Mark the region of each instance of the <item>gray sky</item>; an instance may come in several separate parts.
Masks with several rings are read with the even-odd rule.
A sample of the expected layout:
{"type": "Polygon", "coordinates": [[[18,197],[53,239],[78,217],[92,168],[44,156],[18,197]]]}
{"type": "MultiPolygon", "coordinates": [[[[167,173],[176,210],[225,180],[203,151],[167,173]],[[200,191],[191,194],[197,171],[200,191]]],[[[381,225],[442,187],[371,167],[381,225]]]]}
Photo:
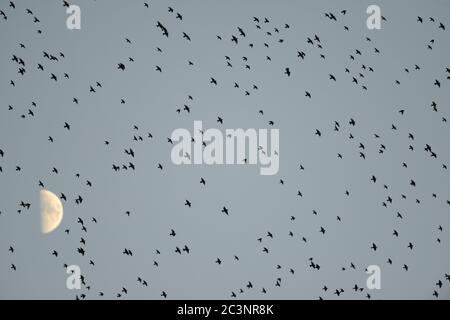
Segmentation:
{"type": "Polygon", "coordinates": [[[0,8],[9,19],[0,18],[0,148],[5,154],[0,159],[0,298],[72,299],[85,293],[87,299],[116,297],[124,286],[128,289],[127,299],[160,299],[164,290],[170,299],[227,299],[233,291],[242,299],[364,299],[368,291],[373,299],[431,298],[435,289],[441,298],[450,298],[450,284],[444,277],[450,273],[449,242],[450,218],[448,171],[442,168],[450,156],[448,146],[449,126],[441,120],[449,117],[449,54],[450,1],[236,1],[149,1],[149,9],[141,1],[83,0],[71,2],[81,7],[81,30],[67,30],[63,1],[15,1],[16,9],[9,8],[9,1],[0,0],[0,8]],[[174,129],[186,128],[192,132],[194,120],[202,120],[204,128],[269,128],[269,120],[280,130],[280,170],[276,176],[260,176],[257,166],[174,166],[170,158],[171,146],[167,141],[174,129]],[[64,220],[59,228],[48,236],[39,233],[39,179],[52,193],[66,195],[64,220]],[[68,291],[63,263],[79,265],[91,290],[68,291]],[[380,31],[366,29],[366,7],[378,3],[385,20],[380,31]],[[381,290],[367,290],[365,267],[376,264],[381,267],[381,290]],[[112,165],[134,163],[137,170],[113,172],[112,165]],[[21,76],[13,55],[24,59],[26,74],[21,76]],[[169,31],[168,39],[155,27],[159,20],[169,31]],[[173,250],[186,244],[192,251],[179,255],[173,250]],[[322,49],[306,42],[319,36],[322,49]],[[43,50],[58,57],[58,62],[43,57],[43,50]],[[186,104],[192,109],[190,113],[174,111],[186,104]],[[87,232],[82,231],[76,218],[83,217],[87,232]],[[92,94],[89,90],[98,80],[103,85],[92,94]],[[309,257],[320,266],[320,271],[309,267],[309,257]],[[31,203],[29,211],[19,207],[21,201],[31,203]],[[338,21],[325,18],[325,12],[333,12],[338,21]],[[429,143],[437,159],[423,149],[429,143]],[[134,159],[123,152],[128,148],[135,150],[134,159]],[[149,282],[147,288],[137,282],[137,276],[149,282]],[[125,247],[133,251],[132,258],[122,254],[125,247]],[[81,245],[87,254],[83,257],[75,251],[81,245]],[[366,288],[361,292],[352,291],[354,284],[366,288]],[[297,51],[306,52],[305,60],[297,58],[297,51]],[[126,64],[126,71],[117,70],[118,62],[126,64]],[[79,194],[84,200],[80,206],[74,203],[79,194]],[[229,217],[220,212],[223,206],[229,208],[229,217]],[[261,29],[257,29],[253,17],[259,17],[261,29]],[[190,35],[192,42],[182,38],[182,31],[190,35]],[[233,34],[240,39],[237,45],[230,41],[233,34]],[[239,36],[238,26],[246,31],[246,37],[239,36]],[[227,67],[225,56],[229,56],[233,68],[227,67]],[[217,79],[218,86],[210,85],[210,77],[217,79]],[[339,297],[332,293],[341,288],[345,290],[339,297]],[[223,126],[216,123],[218,115],[224,119],[223,126]],[[192,209],[184,205],[186,198],[192,202],[192,209]],[[290,67],[291,77],[284,75],[285,68],[290,67]],[[63,129],[66,121],[72,126],[70,131],[63,129]],[[339,121],[339,131],[334,131],[334,121],[339,121]],[[435,284],[440,279],[444,284],[440,290],[435,284]],[[51,72],[59,78],[57,82],[50,79],[51,72]],[[133,141],[133,136],[142,136],[143,141],[133,141]],[[429,107],[435,100],[438,112],[429,107]],[[382,143],[386,148],[383,154],[378,153],[382,143]],[[423,17],[423,24],[417,23],[417,16],[423,17]],[[437,28],[442,21],[447,30],[437,28]],[[437,78],[442,87],[432,85],[437,78]],[[203,176],[207,186],[198,183],[203,176]],[[322,137],[313,134],[319,128],[322,137]],[[245,288],[249,280],[254,288],[245,288]],[[274,286],[281,277],[281,287],[274,286]],[[184,17],[176,20],[177,11],[184,17]],[[172,228],[177,236],[169,237],[172,228]],[[331,73],[337,81],[328,80],[331,73]]]}

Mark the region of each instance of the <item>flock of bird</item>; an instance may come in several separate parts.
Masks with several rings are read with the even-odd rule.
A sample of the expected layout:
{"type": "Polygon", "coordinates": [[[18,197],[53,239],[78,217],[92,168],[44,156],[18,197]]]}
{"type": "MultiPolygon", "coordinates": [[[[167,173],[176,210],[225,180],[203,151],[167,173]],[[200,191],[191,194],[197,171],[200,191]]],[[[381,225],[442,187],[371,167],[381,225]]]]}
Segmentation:
{"type": "MultiPolygon", "coordinates": [[[[410,174],[409,183],[403,186],[399,193],[375,170],[367,173],[367,183],[386,195],[380,202],[380,210],[386,209],[394,216],[390,241],[401,241],[405,251],[413,252],[422,244],[401,234],[409,219],[408,213],[395,210],[395,202],[410,201],[419,206],[424,199],[410,195],[420,182],[414,176],[414,171],[409,169],[409,159],[419,154],[427,156],[431,166],[439,166],[443,177],[447,169],[446,159],[441,158],[438,150],[432,146],[432,141],[421,144],[417,142],[419,133],[405,131],[409,109],[405,107],[394,111],[389,131],[372,133],[371,141],[365,141],[354,132],[358,126],[358,118],[355,116],[316,128],[309,138],[316,141],[332,134],[339,135],[339,139],[352,146],[354,155],[337,152],[335,161],[357,158],[361,161],[388,153],[392,145],[387,137],[391,133],[408,138],[403,146],[410,154],[394,165],[410,174]],[[370,147],[374,140],[377,146],[375,150],[370,147]]],[[[217,34],[215,39],[208,40],[225,43],[233,54],[229,53],[217,59],[225,70],[234,70],[238,68],[249,71],[261,66],[252,62],[261,56],[267,64],[277,64],[269,49],[275,46],[281,51],[290,34],[299,32],[294,22],[274,22],[269,17],[255,16],[232,28],[230,34],[217,34]],[[247,52],[250,47],[253,56],[238,53],[247,52]],[[256,28],[259,36],[250,36],[256,28]]],[[[22,53],[28,49],[27,42],[18,42],[9,60],[17,69],[17,74],[10,75],[9,90],[16,90],[22,79],[31,73],[39,73],[43,81],[58,82],[71,80],[70,73],[65,71],[61,62],[71,58],[63,52],[43,49],[37,63],[27,61],[22,53]]],[[[376,45],[372,37],[367,36],[363,40],[366,44],[365,49],[349,48],[347,61],[343,61],[340,72],[324,74],[324,82],[346,82],[364,92],[371,90],[371,78],[378,70],[372,63],[374,57],[383,55],[383,48],[376,45]]],[[[314,257],[309,257],[303,264],[292,266],[281,262],[273,267],[273,277],[265,284],[257,283],[250,279],[223,293],[223,298],[238,298],[250,291],[268,298],[272,290],[281,290],[285,282],[306,269],[310,272],[320,272],[324,265],[314,257]]],[[[125,174],[138,171],[145,165],[137,160],[140,143],[149,142],[173,145],[170,136],[162,137],[135,124],[129,124],[130,140],[108,165],[112,175],[125,174]]],[[[280,215],[280,219],[285,219],[285,233],[276,233],[270,230],[258,230],[254,240],[263,256],[274,254],[275,241],[295,241],[304,246],[315,246],[310,235],[300,233],[296,223],[302,219],[301,215],[280,215]]],[[[79,245],[72,251],[91,266],[96,267],[95,258],[90,256],[88,232],[95,232],[95,227],[103,222],[87,212],[83,217],[70,217],[63,232],[69,237],[79,238],[79,245]]],[[[176,38],[194,45],[203,40],[187,32],[175,33],[172,29],[172,24],[183,23],[185,16],[174,7],[169,6],[165,16],[155,20],[153,27],[160,31],[160,39],[151,39],[158,54],[163,54],[165,41],[170,38],[176,38]]],[[[120,284],[115,292],[103,292],[84,271],[80,278],[84,289],[75,295],[75,299],[98,298],[123,298],[137,286],[152,288],[152,279],[147,279],[141,274],[136,274],[134,283],[120,284]]],[[[299,64],[327,61],[332,49],[320,34],[305,35],[297,52],[291,52],[299,64]]],[[[174,227],[167,230],[167,246],[153,249],[153,267],[158,269],[164,254],[188,255],[197,248],[182,241],[173,246],[169,239],[178,239],[178,229],[174,227]]],[[[355,297],[371,299],[373,294],[365,288],[365,283],[350,283],[348,287],[330,287],[325,283],[320,284],[321,293],[317,298],[355,297]]],[[[37,13],[18,2],[11,1],[8,6],[0,8],[1,23],[11,23],[16,15],[26,15],[35,25],[38,36],[46,36],[37,13]]],[[[213,88],[229,87],[242,92],[243,98],[265,89],[256,79],[252,84],[237,80],[230,83],[224,81],[218,76],[212,74],[203,81],[213,88]]],[[[425,52],[437,50],[439,33],[446,33],[446,24],[433,17],[418,16],[410,22],[431,26],[431,37],[428,43],[420,44],[425,52]]],[[[25,107],[7,103],[6,112],[1,114],[3,126],[8,118],[33,119],[39,112],[39,103],[35,100],[25,107]]],[[[75,173],[75,179],[85,185],[84,194],[65,194],[59,190],[59,196],[63,204],[73,203],[82,207],[91,189],[95,187],[95,177],[83,177],[83,173],[75,173]]],[[[314,207],[310,213],[320,221],[318,230],[309,230],[311,234],[316,233],[325,239],[331,230],[335,230],[346,223],[346,214],[338,210],[333,223],[328,220],[320,220],[322,213],[314,207]]],[[[332,28],[339,28],[343,34],[352,33],[352,26],[345,23],[350,10],[344,9],[337,12],[325,12],[321,18],[332,28]]],[[[20,174],[23,168],[19,165],[5,165],[19,159],[9,159],[9,150],[2,148],[0,137],[0,184],[3,174],[13,171],[20,174]]],[[[450,83],[450,68],[442,64],[442,72],[428,82],[439,90],[446,90],[450,83]]],[[[242,255],[224,256],[219,254],[210,258],[211,266],[224,269],[230,263],[241,263],[242,255]]],[[[102,90],[107,90],[106,79],[86,79],[85,91],[87,95],[102,94],[102,90]]],[[[430,97],[430,111],[438,115],[436,126],[446,124],[445,106],[439,104],[435,98],[430,97]]],[[[128,71],[130,65],[140,62],[131,54],[110,67],[119,75],[128,71]]],[[[429,296],[438,298],[444,288],[450,288],[450,271],[437,280],[429,296]]],[[[273,187],[285,189],[300,200],[309,196],[300,190],[289,191],[288,185],[293,183],[291,177],[281,177],[273,187]]],[[[2,212],[0,206],[0,219],[7,214],[22,214],[26,211],[37,209],[38,205],[22,198],[18,203],[17,212],[2,212]]],[[[299,76],[295,65],[279,65],[277,77],[284,77],[293,81],[299,76]]],[[[174,116],[193,113],[194,95],[187,95],[181,107],[175,107],[174,116]]],[[[386,254],[385,265],[406,272],[415,267],[386,254]]],[[[435,246],[445,246],[442,234],[450,228],[448,221],[443,221],[435,227],[435,246]]],[[[21,266],[14,263],[17,247],[8,243],[9,261],[1,260],[2,265],[8,262],[11,272],[20,272],[21,266]]],[[[234,216],[233,203],[217,203],[217,212],[225,219],[234,216]]],[[[363,272],[366,267],[350,260],[348,265],[335,268],[341,272],[363,272]]],[[[193,210],[200,199],[188,198],[180,200],[180,210],[193,210]]],[[[450,200],[436,190],[430,190],[430,196],[434,201],[444,203],[450,211],[450,200]]],[[[402,67],[404,73],[409,74],[415,73],[418,78],[424,66],[418,61],[415,65],[402,67]]],[[[114,248],[125,257],[131,259],[139,253],[132,247],[114,248]]],[[[154,174],[168,170],[171,162],[162,160],[154,164],[154,174]]],[[[309,88],[303,88],[305,101],[313,101],[315,97],[323,93],[309,88]]],[[[58,251],[49,247],[49,253],[62,267],[68,268],[58,251]]],[[[73,125],[70,118],[60,124],[61,133],[71,134],[73,125]]],[[[132,52],[134,44],[133,34],[118,40],[132,52]]],[[[369,252],[383,252],[383,247],[376,241],[366,244],[369,252]]],[[[195,184],[208,189],[209,180],[206,175],[199,176],[195,184]]],[[[70,95],[66,98],[74,105],[89,104],[77,96],[70,95]]],[[[170,298],[172,293],[169,289],[159,288],[158,293],[161,298],[170,298]]],[[[102,138],[101,148],[110,148],[116,142],[107,138],[102,138]]],[[[298,162],[298,174],[302,175],[312,165],[298,162]]],[[[157,75],[165,72],[164,64],[160,63],[151,67],[157,75]]],[[[216,124],[223,127],[227,120],[222,114],[217,114],[216,124]]],[[[342,191],[342,197],[352,201],[351,187],[342,191]]],[[[64,171],[50,165],[48,175],[57,175],[64,171]]],[[[188,68],[195,68],[201,61],[185,59],[188,68]]],[[[387,85],[396,87],[403,84],[399,79],[387,80],[387,85]]],[[[255,117],[267,117],[263,107],[255,111],[255,117]]],[[[62,137],[49,135],[46,143],[53,144],[62,137]]],[[[38,188],[46,188],[44,176],[35,183],[38,188]]],[[[143,10],[150,10],[153,2],[140,3],[143,10]]],[[[276,119],[266,119],[269,128],[277,123],[276,119]]],[[[134,214],[130,210],[120,213],[128,218],[134,214]]],[[[121,105],[127,104],[127,98],[123,97],[117,102],[121,105]]],[[[70,5],[66,0],[60,4],[64,9],[70,5]]],[[[383,23],[389,23],[389,19],[383,15],[383,23]]],[[[184,155],[190,159],[190,153],[184,155]]]]}

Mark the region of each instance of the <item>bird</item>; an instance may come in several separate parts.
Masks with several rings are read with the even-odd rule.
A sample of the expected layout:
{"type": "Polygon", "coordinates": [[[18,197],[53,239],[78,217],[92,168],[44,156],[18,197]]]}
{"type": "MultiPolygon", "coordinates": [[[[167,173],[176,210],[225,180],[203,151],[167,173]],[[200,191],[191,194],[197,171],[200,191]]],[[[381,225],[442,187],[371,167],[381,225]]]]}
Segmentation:
{"type": "Polygon", "coordinates": [[[189,41],[191,41],[191,39],[189,35],[187,33],[183,32],[183,38],[189,41]]]}
{"type": "Polygon", "coordinates": [[[126,247],[123,252],[123,254],[130,256],[132,256],[133,255],[131,250],[127,249],[126,247]]]}
{"type": "Polygon", "coordinates": [[[164,25],[161,24],[161,22],[157,21],[157,28],[161,29],[163,35],[167,37],[169,37],[169,33],[167,29],[164,25]]]}
{"type": "Polygon", "coordinates": [[[77,248],[77,252],[81,254],[83,257],[85,254],[85,250],[82,248],[77,248]]]}
{"type": "Polygon", "coordinates": [[[83,202],[83,198],[79,195],[75,200],[76,205],[77,204],[81,204],[83,202]]]}
{"type": "Polygon", "coordinates": [[[289,77],[290,77],[291,73],[290,69],[287,67],[286,66],[284,73],[289,77]]]}

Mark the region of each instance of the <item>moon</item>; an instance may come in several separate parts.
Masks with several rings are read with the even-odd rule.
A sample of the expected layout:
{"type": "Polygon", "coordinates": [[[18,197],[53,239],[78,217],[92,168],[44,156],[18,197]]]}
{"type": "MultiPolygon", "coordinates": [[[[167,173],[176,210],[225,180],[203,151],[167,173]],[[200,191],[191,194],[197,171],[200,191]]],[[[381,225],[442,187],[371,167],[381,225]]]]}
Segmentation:
{"type": "Polygon", "coordinates": [[[41,220],[41,231],[44,235],[50,233],[56,229],[60,224],[63,218],[63,206],[60,200],[56,195],[49,191],[45,190],[41,190],[40,193],[41,220]]]}

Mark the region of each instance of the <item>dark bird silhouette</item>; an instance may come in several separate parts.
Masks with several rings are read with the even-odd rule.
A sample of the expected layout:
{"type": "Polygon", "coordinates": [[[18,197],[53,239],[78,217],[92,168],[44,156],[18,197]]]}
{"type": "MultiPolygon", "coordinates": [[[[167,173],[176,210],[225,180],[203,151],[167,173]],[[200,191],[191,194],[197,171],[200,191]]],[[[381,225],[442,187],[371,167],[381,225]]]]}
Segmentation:
{"type": "Polygon", "coordinates": [[[191,41],[191,39],[189,35],[184,32],[183,33],[183,38],[189,41],[191,41]]]}
{"type": "Polygon", "coordinates": [[[160,21],[157,21],[157,28],[161,29],[163,35],[167,37],[169,37],[169,33],[167,29],[164,25],[162,25],[160,21]]]}
{"type": "Polygon", "coordinates": [[[85,250],[82,248],[78,248],[77,251],[79,253],[83,256],[85,255],[85,250]]]}
{"type": "Polygon", "coordinates": [[[285,70],[284,74],[286,74],[289,78],[291,74],[291,73],[289,68],[285,68],[285,70]]]}

